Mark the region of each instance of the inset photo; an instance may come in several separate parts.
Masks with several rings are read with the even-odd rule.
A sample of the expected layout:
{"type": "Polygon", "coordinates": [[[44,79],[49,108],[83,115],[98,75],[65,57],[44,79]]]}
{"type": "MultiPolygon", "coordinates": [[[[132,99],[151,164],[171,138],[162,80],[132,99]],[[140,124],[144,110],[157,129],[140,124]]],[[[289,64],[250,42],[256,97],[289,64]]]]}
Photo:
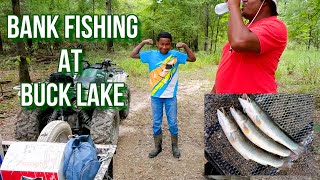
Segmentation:
{"type": "Polygon", "coordinates": [[[205,175],[209,177],[219,176],[223,175],[228,176],[277,175],[300,176],[316,176],[316,163],[313,155],[315,151],[313,147],[313,130],[314,104],[312,95],[304,94],[269,94],[249,95],[245,94],[241,95],[216,95],[213,94],[205,96],[204,124],[205,136],[205,158],[207,162],[205,164],[205,175]]]}

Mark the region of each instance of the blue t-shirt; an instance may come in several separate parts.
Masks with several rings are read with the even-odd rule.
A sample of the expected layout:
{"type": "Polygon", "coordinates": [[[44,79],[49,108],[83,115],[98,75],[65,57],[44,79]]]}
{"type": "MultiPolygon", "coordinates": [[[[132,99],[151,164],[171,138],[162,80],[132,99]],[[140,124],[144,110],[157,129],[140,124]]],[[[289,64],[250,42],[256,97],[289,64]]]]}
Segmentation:
{"type": "Polygon", "coordinates": [[[142,63],[148,63],[149,67],[150,78],[150,82],[151,96],[155,97],[164,98],[170,98],[175,97],[177,92],[178,86],[178,64],[185,64],[188,56],[184,53],[175,50],[171,50],[166,54],[161,54],[159,50],[149,50],[151,51],[140,52],[140,58],[142,63]]]}

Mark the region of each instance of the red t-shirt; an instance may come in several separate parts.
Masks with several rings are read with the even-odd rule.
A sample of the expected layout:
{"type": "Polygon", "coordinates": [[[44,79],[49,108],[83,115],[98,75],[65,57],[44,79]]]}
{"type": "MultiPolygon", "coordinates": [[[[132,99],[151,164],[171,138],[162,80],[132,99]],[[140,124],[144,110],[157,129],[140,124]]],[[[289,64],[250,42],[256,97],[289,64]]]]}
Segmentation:
{"type": "Polygon", "coordinates": [[[260,94],[265,93],[277,93],[277,85],[275,79],[275,72],[277,68],[279,60],[287,44],[287,29],[284,23],[275,16],[270,16],[272,17],[265,18],[251,24],[249,28],[252,32],[256,34],[260,42],[260,53],[246,52],[235,52],[234,50],[230,51],[230,44],[228,43],[224,46],[221,60],[217,71],[215,83],[216,93],[221,94],[238,94],[245,93],[252,94],[256,93],[260,94]]]}

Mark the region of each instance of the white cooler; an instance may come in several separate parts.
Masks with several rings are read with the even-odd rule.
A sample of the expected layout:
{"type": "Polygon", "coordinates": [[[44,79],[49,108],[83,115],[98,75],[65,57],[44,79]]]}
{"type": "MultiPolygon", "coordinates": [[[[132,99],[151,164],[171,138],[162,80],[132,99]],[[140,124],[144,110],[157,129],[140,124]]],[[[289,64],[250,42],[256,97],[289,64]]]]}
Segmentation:
{"type": "Polygon", "coordinates": [[[66,143],[58,143],[36,142],[15,142],[10,145],[1,166],[1,171],[3,180],[11,180],[32,179],[36,178],[40,179],[57,180],[64,180],[63,171],[64,150],[66,143]]]}

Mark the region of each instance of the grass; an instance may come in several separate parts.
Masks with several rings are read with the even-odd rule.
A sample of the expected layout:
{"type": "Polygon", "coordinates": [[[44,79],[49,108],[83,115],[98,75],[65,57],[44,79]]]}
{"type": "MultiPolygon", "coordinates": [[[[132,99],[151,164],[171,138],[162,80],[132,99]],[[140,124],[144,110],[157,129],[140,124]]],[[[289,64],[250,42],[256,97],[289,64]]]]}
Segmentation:
{"type": "MultiPolygon", "coordinates": [[[[314,135],[317,136],[320,132],[320,126],[319,122],[315,122],[314,125],[314,135]]],[[[314,150],[319,153],[320,153],[320,145],[318,144],[314,144],[314,150]]],[[[316,138],[315,136],[314,138],[316,138]]]]}
{"type": "Polygon", "coordinates": [[[295,50],[286,50],[282,56],[279,65],[278,69],[276,73],[276,78],[278,82],[279,86],[279,92],[290,93],[310,93],[319,95],[320,79],[320,53],[315,50],[306,52],[302,50],[299,51],[295,50]]]}
{"type": "Polygon", "coordinates": [[[320,124],[319,123],[315,123],[314,125],[314,129],[315,133],[320,133],[320,124]]]}
{"type": "Polygon", "coordinates": [[[2,112],[6,112],[4,111],[16,109],[17,106],[20,106],[20,98],[19,100],[18,96],[14,96],[13,98],[6,99],[5,103],[1,103],[0,110],[0,115],[1,113],[2,112]]]}

